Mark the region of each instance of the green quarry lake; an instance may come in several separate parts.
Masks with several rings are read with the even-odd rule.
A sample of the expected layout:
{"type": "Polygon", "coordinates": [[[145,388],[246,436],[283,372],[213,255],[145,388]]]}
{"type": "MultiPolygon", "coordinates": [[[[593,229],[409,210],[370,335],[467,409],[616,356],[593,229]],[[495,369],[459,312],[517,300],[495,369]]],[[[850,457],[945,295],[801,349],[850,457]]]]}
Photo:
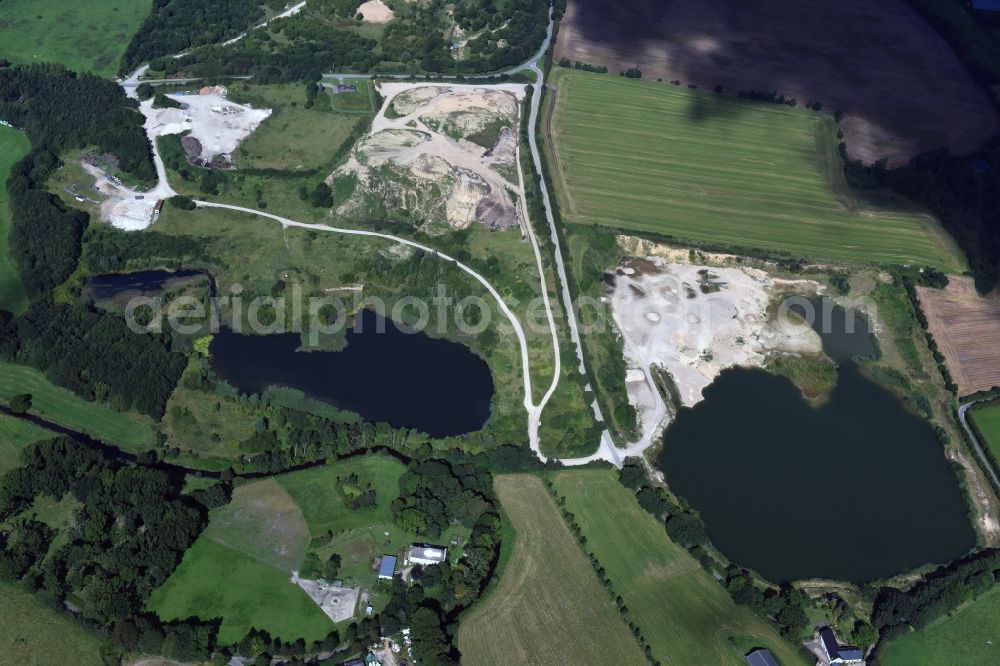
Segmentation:
{"type": "Polygon", "coordinates": [[[928,563],[943,563],[961,555],[976,544],[962,493],[931,424],[907,410],[897,397],[868,378],[852,357],[876,354],[866,323],[857,315],[854,333],[845,333],[846,313],[840,307],[818,318],[813,327],[822,334],[825,353],[839,363],[837,387],[819,407],[806,402],[792,382],[760,370],[728,369],[704,392],[705,399],[695,407],[682,409],[666,432],[659,464],[671,489],[702,515],[712,542],[730,559],[776,582],[816,577],[861,582],[894,575],[928,563]]]}

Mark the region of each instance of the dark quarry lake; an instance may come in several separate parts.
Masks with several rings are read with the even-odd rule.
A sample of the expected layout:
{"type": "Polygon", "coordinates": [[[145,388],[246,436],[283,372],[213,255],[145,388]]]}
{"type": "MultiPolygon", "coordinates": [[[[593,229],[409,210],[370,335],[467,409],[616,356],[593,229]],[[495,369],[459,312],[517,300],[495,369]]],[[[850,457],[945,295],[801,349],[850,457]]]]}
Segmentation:
{"type": "Polygon", "coordinates": [[[367,420],[416,429],[435,437],[459,435],[481,429],[489,417],[494,384],[488,364],[462,344],[402,330],[391,321],[365,309],[360,316],[360,324],[346,332],[347,347],[340,351],[300,351],[301,337],[295,333],[263,336],[243,335],[224,328],[214,337],[210,349],[212,365],[219,375],[245,394],[261,393],[270,386],[285,386],[301,390],[310,397],[359,414],[367,420]]]}
{"type": "Polygon", "coordinates": [[[825,403],[812,406],[791,382],[761,370],[727,369],[704,393],[705,399],[693,408],[683,408],[665,433],[659,464],[671,489],[702,514],[711,540],[730,559],[775,581],[820,577],[859,582],[893,575],[927,563],[944,562],[961,555],[976,544],[961,490],[931,424],[907,410],[900,399],[868,378],[852,357],[875,354],[875,347],[864,320],[856,316],[854,333],[847,333],[845,311],[837,307],[812,325],[822,335],[825,352],[839,363],[837,385],[825,403]]]}

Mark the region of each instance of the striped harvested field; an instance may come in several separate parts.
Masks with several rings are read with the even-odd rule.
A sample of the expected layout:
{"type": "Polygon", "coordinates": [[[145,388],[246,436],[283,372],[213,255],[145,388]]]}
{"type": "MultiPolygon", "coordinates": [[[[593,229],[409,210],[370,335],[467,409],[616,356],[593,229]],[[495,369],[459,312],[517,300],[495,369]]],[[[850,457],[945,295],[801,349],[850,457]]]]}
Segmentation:
{"type": "Polygon", "coordinates": [[[599,582],[593,569],[540,479],[532,474],[495,476],[495,489],[503,507],[517,533],[512,554],[498,585],[486,599],[475,606],[459,625],[458,642],[463,664],[468,666],[513,664],[645,664],[643,652],[623,621],[608,593],[599,582]]]}
{"type": "Polygon", "coordinates": [[[954,242],[931,217],[885,195],[862,202],[845,184],[837,148],[836,125],[830,117],[805,109],[751,101],[665,84],[557,68],[553,78],[555,105],[548,123],[550,159],[554,158],[553,179],[565,221],[670,236],[677,239],[736,248],[786,252],[798,257],[854,263],[919,263],[955,271],[965,264],[954,242]]]}
{"type": "Polygon", "coordinates": [[[966,395],[1000,386],[1000,346],[990,343],[1000,339],[1000,295],[995,292],[988,297],[982,297],[976,292],[973,280],[967,277],[949,276],[949,285],[941,290],[922,287],[917,287],[918,298],[928,321],[928,326],[940,351],[945,356],[945,363],[959,389],[959,395],[966,395]]]}

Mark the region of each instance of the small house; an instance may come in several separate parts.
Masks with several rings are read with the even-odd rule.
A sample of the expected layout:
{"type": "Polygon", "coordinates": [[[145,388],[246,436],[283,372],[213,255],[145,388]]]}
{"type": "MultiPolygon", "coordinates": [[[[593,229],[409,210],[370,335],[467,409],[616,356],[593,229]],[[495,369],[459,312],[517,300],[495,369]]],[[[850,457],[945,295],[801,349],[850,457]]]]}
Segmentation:
{"type": "Polygon", "coordinates": [[[769,650],[765,648],[760,648],[752,651],[745,656],[748,666],[779,666],[778,662],[769,650]]]}
{"type": "Polygon", "coordinates": [[[842,646],[838,644],[836,637],[832,629],[828,626],[823,626],[818,631],[820,644],[830,664],[858,664],[862,662],[864,658],[863,650],[852,646],[842,646]]]}
{"type": "Polygon", "coordinates": [[[426,545],[411,545],[406,556],[406,561],[408,564],[431,565],[441,564],[447,560],[447,549],[442,547],[426,545]]]}
{"type": "Polygon", "coordinates": [[[394,577],[397,559],[395,556],[387,555],[383,555],[379,568],[378,578],[391,580],[394,577]]]}

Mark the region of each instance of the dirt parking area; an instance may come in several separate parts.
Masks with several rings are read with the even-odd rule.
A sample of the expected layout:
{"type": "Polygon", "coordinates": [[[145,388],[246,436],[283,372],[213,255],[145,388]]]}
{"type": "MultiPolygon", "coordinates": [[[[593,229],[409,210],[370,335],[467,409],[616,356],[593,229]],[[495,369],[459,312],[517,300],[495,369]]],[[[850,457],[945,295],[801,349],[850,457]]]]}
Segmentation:
{"type": "Polygon", "coordinates": [[[1000,386],[1000,323],[1000,292],[994,292],[986,298],[976,292],[972,278],[951,276],[947,287],[941,290],[922,287],[917,287],[918,298],[927,319],[929,329],[962,396],[1000,386]]]}
{"type": "MultiPolygon", "coordinates": [[[[979,147],[984,139],[1000,131],[1000,122],[986,92],[973,82],[945,42],[902,0],[848,0],[836,3],[819,0],[627,0],[611,3],[598,0],[571,0],[559,31],[555,57],[608,66],[612,74],[637,65],[645,78],[691,83],[710,90],[721,84],[728,95],[751,89],[777,91],[802,103],[821,101],[824,112],[843,111],[845,136],[851,157],[872,161],[884,157],[896,165],[925,150],[947,146],[959,154],[979,147]]],[[[711,106],[691,112],[713,113],[711,106]]]]}

